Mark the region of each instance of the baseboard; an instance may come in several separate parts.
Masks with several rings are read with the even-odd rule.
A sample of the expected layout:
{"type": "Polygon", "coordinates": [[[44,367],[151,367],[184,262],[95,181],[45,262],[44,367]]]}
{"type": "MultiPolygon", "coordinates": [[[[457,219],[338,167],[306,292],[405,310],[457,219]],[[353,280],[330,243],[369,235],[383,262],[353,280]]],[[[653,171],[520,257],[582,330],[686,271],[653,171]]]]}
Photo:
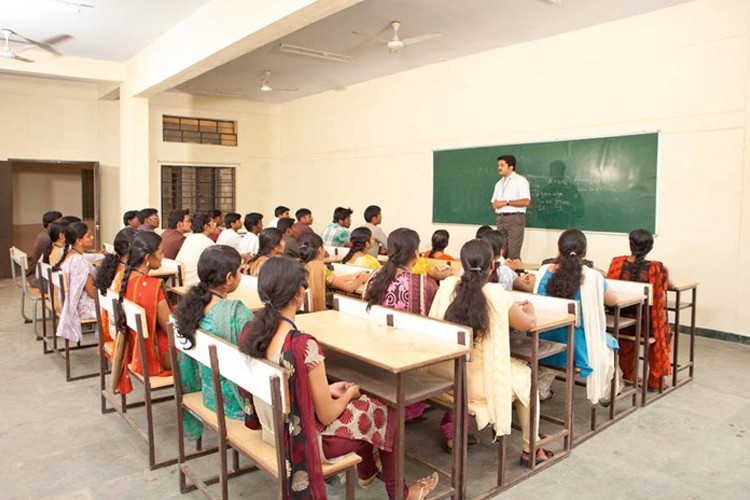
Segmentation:
{"type": "MultiPolygon", "coordinates": [[[[704,328],[696,327],[696,336],[706,337],[720,340],[738,343],[745,345],[750,345],[750,337],[733,333],[726,332],[704,328]]],[[[685,325],[681,325],[680,328],[681,333],[690,334],[690,327],[685,325]]]]}

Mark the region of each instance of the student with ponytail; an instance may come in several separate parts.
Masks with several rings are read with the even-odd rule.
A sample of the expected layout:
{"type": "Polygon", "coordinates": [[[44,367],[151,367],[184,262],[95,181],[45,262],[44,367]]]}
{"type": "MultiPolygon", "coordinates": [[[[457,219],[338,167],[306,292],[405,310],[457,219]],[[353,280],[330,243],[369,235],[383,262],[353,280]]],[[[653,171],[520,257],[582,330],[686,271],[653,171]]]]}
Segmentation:
{"type": "MultiPolygon", "coordinates": [[[[239,287],[241,276],[240,270],[241,257],[238,251],[228,245],[215,245],[204,250],[199,259],[197,267],[200,282],[191,288],[180,301],[174,313],[177,329],[177,342],[183,341],[190,348],[194,348],[195,332],[197,328],[237,345],[244,325],[253,318],[253,313],[239,300],[226,298],[239,287]]],[[[204,405],[215,412],[216,404],[210,368],[199,364],[192,358],[179,351],[178,360],[183,391],[188,392],[202,391],[204,405]]],[[[244,400],[235,384],[221,377],[221,384],[224,401],[224,413],[229,418],[244,419],[244,400]]],[[[185,411],[183,432],[187,439],[199,439],[202,434],[202,423],[185,411]]]]}
{"type": "Polygon", "coordinates": [[[282,231],[275,227],[268,227],[259,232],[259,249],[257,254],[249,261],[245,273],[254,276],[258,276],[261,268],[268,259],[275,256],[284,254],[285,244],[282,231]]]}
{"type": "MultiPolygon", "coordinates": [[[[649,366],[648,391],[658,391],[660,379],[671,374],[670,353],[671,334],[665,309],[665,297],[669,284],[669,272],[662,262],[644,259],[653,248],[654,238],[647,229],[635,229],[629,235],[631,255],[614,257],[610,265],[607,277],[613,279],[651,283],[653,298],[650,310],[650,318],[644,318],[644,321],[650,321],[650,332],[656,342],[649,348],[648,362],[649,366]]],[[[625,379],[632,382],[634,378],[634,357],[638,355],[633,342],[620,341],[619,364],[625,379]]],[[[634,331],[628,333],[634,335],[634,331]]]]}
{"type": "MultiPolygon", "coordinates": [[[[118,294],[120,290],[120,286],[128,256],[130,244],[136,232],[125,232],[121,231],[116,235],[113,245],[115,253],[107,254],[102,261],[96,273],[94,280],[94,285],[102,294],[106,294],[107,289],[111,288],[118,294]]],[[[104,309],[101,313],[101,329],[103,337],[103,342],[113,341],[115,328],[114,321],[104,309]]]]}
{"type": "Polygon", "coordinates": [[[117,386],[119,391],[125,395],[133,389],[128,376],[128,368],[135,373],[143,374],[143,364],[147,362],[150,377],[171,376],[170,356],[168,354],[168,340],[166,335],[170,311],[163,288],[163,280],[148,275],[150,270],[159,269],[163,256],[162,239],[157,233],[150,231],[139,231],[130,244],[127,261],[120,284],[117,320],[117,344],[124,343],[122,357],[114,356],[118,363],[112,363],[113,386],[117,386]],[[145,353],[140,352],[136,338],[136,334],[127,328],[121,304],[123,299],[128,299],[145,309],[148,336],[145,340],[145,353]]]}
{"type": "MultiPolygon", "coordinates": [[[[587,396],[592,405],[609,398],[609,384],[613,381],[615,373],[613,350],[617,349],[617,341],[606,332],[606,322],[604,306],[615,305],[617,298],[615,293],[608,289],[606,281],[600,273],[583,264],[587,248],[587,242],[584,233],[577,229],[568,229],[562,233],[558,240],[558,255],[554,264],[542,266],[539,271],[534,292],[543,295],[558,297],[578,301],[581,313],[580,319],[575,328],[575,366],[581,369],[580,376],[586,378],[587,396]]],[[[554,378],[554,373],[540,371],[540,393],[545,400],[553,396],[548,390],[554,378]]],[[[541,338],[563,343],[567,343],[567,328],[561,328],[540,334],[541,338]]],[[[560,353],[544,360],[547,365],[566,366],[566,353],[560,353]]]]}
{"type": "Polygon", "coordinates": [[[361,272],[338,276],[323,261],[325,257],[325,251],[322,238],[314,233],[307,233],[300,238],[300,247],[299,251],[301,260],[308,272],[308,280],[311,299],[311,312],[318,311],[326,309],[326,294],[328,289],[337,290],[352,293],[366,283],[369,277],[369,273],[363,271],[361,272]]]}
{"type": "MultiPolygon", "coordinates": [[[[538,398],[538,394],[531,394],[531,372],[526,364],[510,356],[510,328],[525,331],[534,327],[536,322],[533,306],[528,302],[518,303],[497,283],[490,283],[489,278],[493,273],[494,253],[490,244],[483,240],[475,239],[463,245],[460,255],[464,271],[463,277],[448,277],[442,283],[430,310],[431,317],[468,326],[474,330],[474,341],[467,376],[469,404],[474,412],[479,430],[491,423],[496,436],[509,434],[511,430],[512,416],[511,406],[514,401],[523,435],[522,463],[528,463],[530,430],[529,407],[531,397],[538,398]]],[[[452,448],[453,429],[451,413],[446,413],[441,423],[441,430],[447,441],[446,448],[452,448]]],[[[445,363],[429,371],[453,379],[453,363],[445,363]]],[[[537,449],[537,462],[546,460],[553,455],[550,450],[537,449]]],[[[539,424],[537,412],[537,429],[539,424]]]]}
{"type": "Polygon", "coordinates": [[[65,245],[59,263],[52,268],[56,271],[61,269],[64,274],[67,288],[64,302],[60,314],[56,335],[78,343],[82,338],[81,321],[96,318],[96,307],[94,299],[95,291],[93,279],[95,271],[91,263],[83,254],[94,246],[94,237],[83,222],[75,222],[65,227],[65,245]]]}
{"type": "Polygon", "coordinates": [[[65,247],[65,230],[69,223],[58,220],[49,225],[49,229],[50,243],[44,251],[41,257],[41,261],[54,267],[60,263],[63,251],[65,247]]]}
{"type": "MultiPolygon", "coordinates": [[[[436,282],[427,275],[414,273],[413,266],[417,263],[419,243],[419,236],[414,230],[406,228],[399,228],[390,233],[388,240],[388,261],[383,267],[373,272],[363,295],[364,300],[368,302],[368,309],[374,305],[379,305],[426,316],[429,312],[438,287],[436,282]]],[[[405,415],[407,420],[422,418],[426,403],[419,402],[407,406],[405,415]]]]}
{"type": "Polygon", "coordinates": [[[374,243],[372,231],[366,227],[359,227],[352,231],[350,237],[349,251],[345,257],[341,260],[343,264],[349,263],[356,266],[365,267],[371,269],[377,269],[381,267],[380,262],[374,257],[367,253],[374,243]]]}
{"type": "Polygon", "coordinates": [[[450,261],[454,260],[454,258],[444,252],[449,243],[449,232],[441,229],[434,232],[431,239],[431,250],[424,252],[423,257],[428,258],[445,260],[450,261]]]}
{"type": "MultiPolygon", "coordinates": [[[[287,464],[286,489],[290,498],[325,499],[326,495],[321,458],[330,459],[355,451],[362,459],[357,468],[361,487],[370,487],[379,471],[373,456],[374,448],[378,448],[382,463],[382,473],[389,498],[393,498],[397,487],[403,489],[403,497],[411,500],[424,498],[437,485],[437,474],[415,482],[410,488],[395,483],[395,458],[392,452],[395,438],[396,426],[394,411],[381,402],[361,394],[356,384],[344,382],[328,383],[325,366],[325,355],[314,337],[299,331],[295,324],[296,312],[303,302],[307,281],[304,265],[286,257],[280,256],[269,259],[260,271],[258,282],[258,293],[266,305],[245,328],[240,341],[240,350],[254,358],[268,360],[290,368],[290,415],[285,421],[283,431],[287,437],[286,456],[287,464]],[[292,433],[288,422],[299,422],[292,433]]],[[[254,430],[260,427],[259,413],[266,407],[249,397],[248,405],[257,404],[257,408],[247,414],[246,425],[254,430]]]]}

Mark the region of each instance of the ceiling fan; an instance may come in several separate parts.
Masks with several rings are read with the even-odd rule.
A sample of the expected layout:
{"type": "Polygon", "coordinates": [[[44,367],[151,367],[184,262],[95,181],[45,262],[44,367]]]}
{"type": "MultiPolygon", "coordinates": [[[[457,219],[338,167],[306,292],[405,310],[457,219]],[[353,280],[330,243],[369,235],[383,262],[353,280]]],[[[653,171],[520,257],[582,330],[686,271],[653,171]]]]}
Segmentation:
{"type": "Polygon", "coordinates": [[[376,40],[386,44],[389,53],[393,54],[407,46],[443,37],[441,32],[436,32],[404,39],[401,39],[399,35],[399,31],[401,24],[399,21],[393,21],[377,35],[374,36],[354,31],[352,33],[356,35],[376,40]],[[391,28],[393,33],[390,39],[383,38],[379,35],[391,28]]]}
{"type": "Polygon", "coordinates": [[[42,41],[37,41],[21,35],[10,29],[2,28],[0,34],[4,40],[4,45],[0,53],[0,57],[29,63],[34,61],[18,54],[32,48],[37,47],[50,53],[56,56],[63,55],[52,46],[61,42],[72,38],[71,35],[64,34],[42,41]],[[11,49],[11,42],[23,44],[16,50],[11,49]]]}
{"type": "Polygon", "coordinates": [[[299,90],[296,88],[275,88],[270,85],[270,70],[265,70],[262,77],[260,81],[261,85],[258,89],[262,92],[276,92],[280,91],[287,92],[295,92],[299,90]]]}

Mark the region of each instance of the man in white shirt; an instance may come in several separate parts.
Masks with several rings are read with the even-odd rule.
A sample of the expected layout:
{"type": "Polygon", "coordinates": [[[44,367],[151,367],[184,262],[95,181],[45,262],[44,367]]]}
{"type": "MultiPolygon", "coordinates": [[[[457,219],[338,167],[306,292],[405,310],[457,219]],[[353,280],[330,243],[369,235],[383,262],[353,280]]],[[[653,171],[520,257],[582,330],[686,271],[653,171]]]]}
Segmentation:
{"type": "Polygon", "coordinates": [[[373,244],[367,252],[370,255],[377,258],[378,254],[387,255],[387,236],[381,227],[379,227],[382,222],[382,212],[380,206],[372,205],[367,207],[364,213],[365,225],[363,225],[371,230],[373,238],[373,244]]]}
{"type": "Polygon", "coordinates": [[[503,155],[497,158],[498,171],[502,178],[496,183],[490,204],[497,214],[497,229],[507,234],[509,248],[507,258],[512,259],[520,259],[521,251],[523,245],[525,225],[525,214],[531,200],[529,183],[526,179],[515,172],[516,158],[512,155],[503,155]]]}
{"type": "Polygon", "coordinates": [[[288,218],[290,215],[290,208],[283,206],[277,206],[274,211],[275,216],[265,227],[272,227],[276,228],[278,223],[281,218],[288,218]]]}
{"type": "Polygon", "coordinates": [[[227,245],[232,247],[239,251],[241,240],[242,242],[242,236],[236,232],[242,227],[241,215],[237,213],[232,212],[226,214],[224,217],[224,221],[225,229],[220,234],[216,242],[218,244],[227,245]]]}
{"type": "Polygon", "coordinates": [[[254,212],[246,214],[244,221],[244,225],[248,233],[243,237],[239,247],[239,251],[242,255],[247,254],[251,256],[257,255],[259,248],[259,240],[258,235],[263,228],[263,215],[259,213],[254,212]]]}
{"type": "Polygon", "coordinates": [[[192,228],[192,234],[188,235],[185,240],[177,255],[176,260],[182,264],[184,279],[184,285],[188,288],[196,284],[200,281],[198,277],[197,266],[200,256],[205,249],[215,244],[210,237],[215,234],[216,226],[214,221],[208,213],[202,212],[192,216],[191,224],[192,228]]]}

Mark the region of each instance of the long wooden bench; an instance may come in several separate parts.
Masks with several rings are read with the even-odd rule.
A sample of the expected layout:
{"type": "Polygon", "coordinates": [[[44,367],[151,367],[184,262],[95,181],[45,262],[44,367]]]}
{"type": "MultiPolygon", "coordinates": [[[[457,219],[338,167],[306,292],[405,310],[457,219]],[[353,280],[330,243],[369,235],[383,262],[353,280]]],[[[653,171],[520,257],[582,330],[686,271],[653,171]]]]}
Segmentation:
{"type": "MultiPolygon", "coordinates": [[[[169,342],[175,371],[179,453],[179,477],[180,489],[183,493],[197,488],[210,498],[228,499],[228,478],[260,468],[277,479],[281,498],[286,500],[285,438],[282,429],[285,416],[289,413],[288,387],[289,379],[287,371],[281,367],[267,361],[254,359],[240,352],[237,347],[217,337],[200,330],[195,331],[195,346],[189,350],[175,329],[170,323],[169,342]],[[184,452],[183,419],[183,410],[189,412],[218,434],[219,442],[218,451],[220,470],[217,476],[204,480],[192,469],[184,452]],[[221,376],[252,393],[264,430],[252,430],[244,426],[244,421],[227,418],[224,414],[224,402],[221,387],[221,376]],[[202,365],[210,368],[216,406],[215,411],[206,407],[200,391],[186,394],[182,392],[177,351],[194,359],[202,365]],[[253,461],[253,467],[240,468],[237,452],[253,461]],[[229,472],[226,453],[229,448],[233,449],[235,454],[233,472],[229,472]],[[220,497],[215,496],[208,488],[209,484],[220,483],[220,497]],[[270,411],[263,411],[258,407],[265,404],[270,411]]],[[[352,452],[333,463],[323,463],[323,473],[325,477],[346,472],[346,499],[353,499],[356,480],[355,466],[362,460],[352,452]]]]}

